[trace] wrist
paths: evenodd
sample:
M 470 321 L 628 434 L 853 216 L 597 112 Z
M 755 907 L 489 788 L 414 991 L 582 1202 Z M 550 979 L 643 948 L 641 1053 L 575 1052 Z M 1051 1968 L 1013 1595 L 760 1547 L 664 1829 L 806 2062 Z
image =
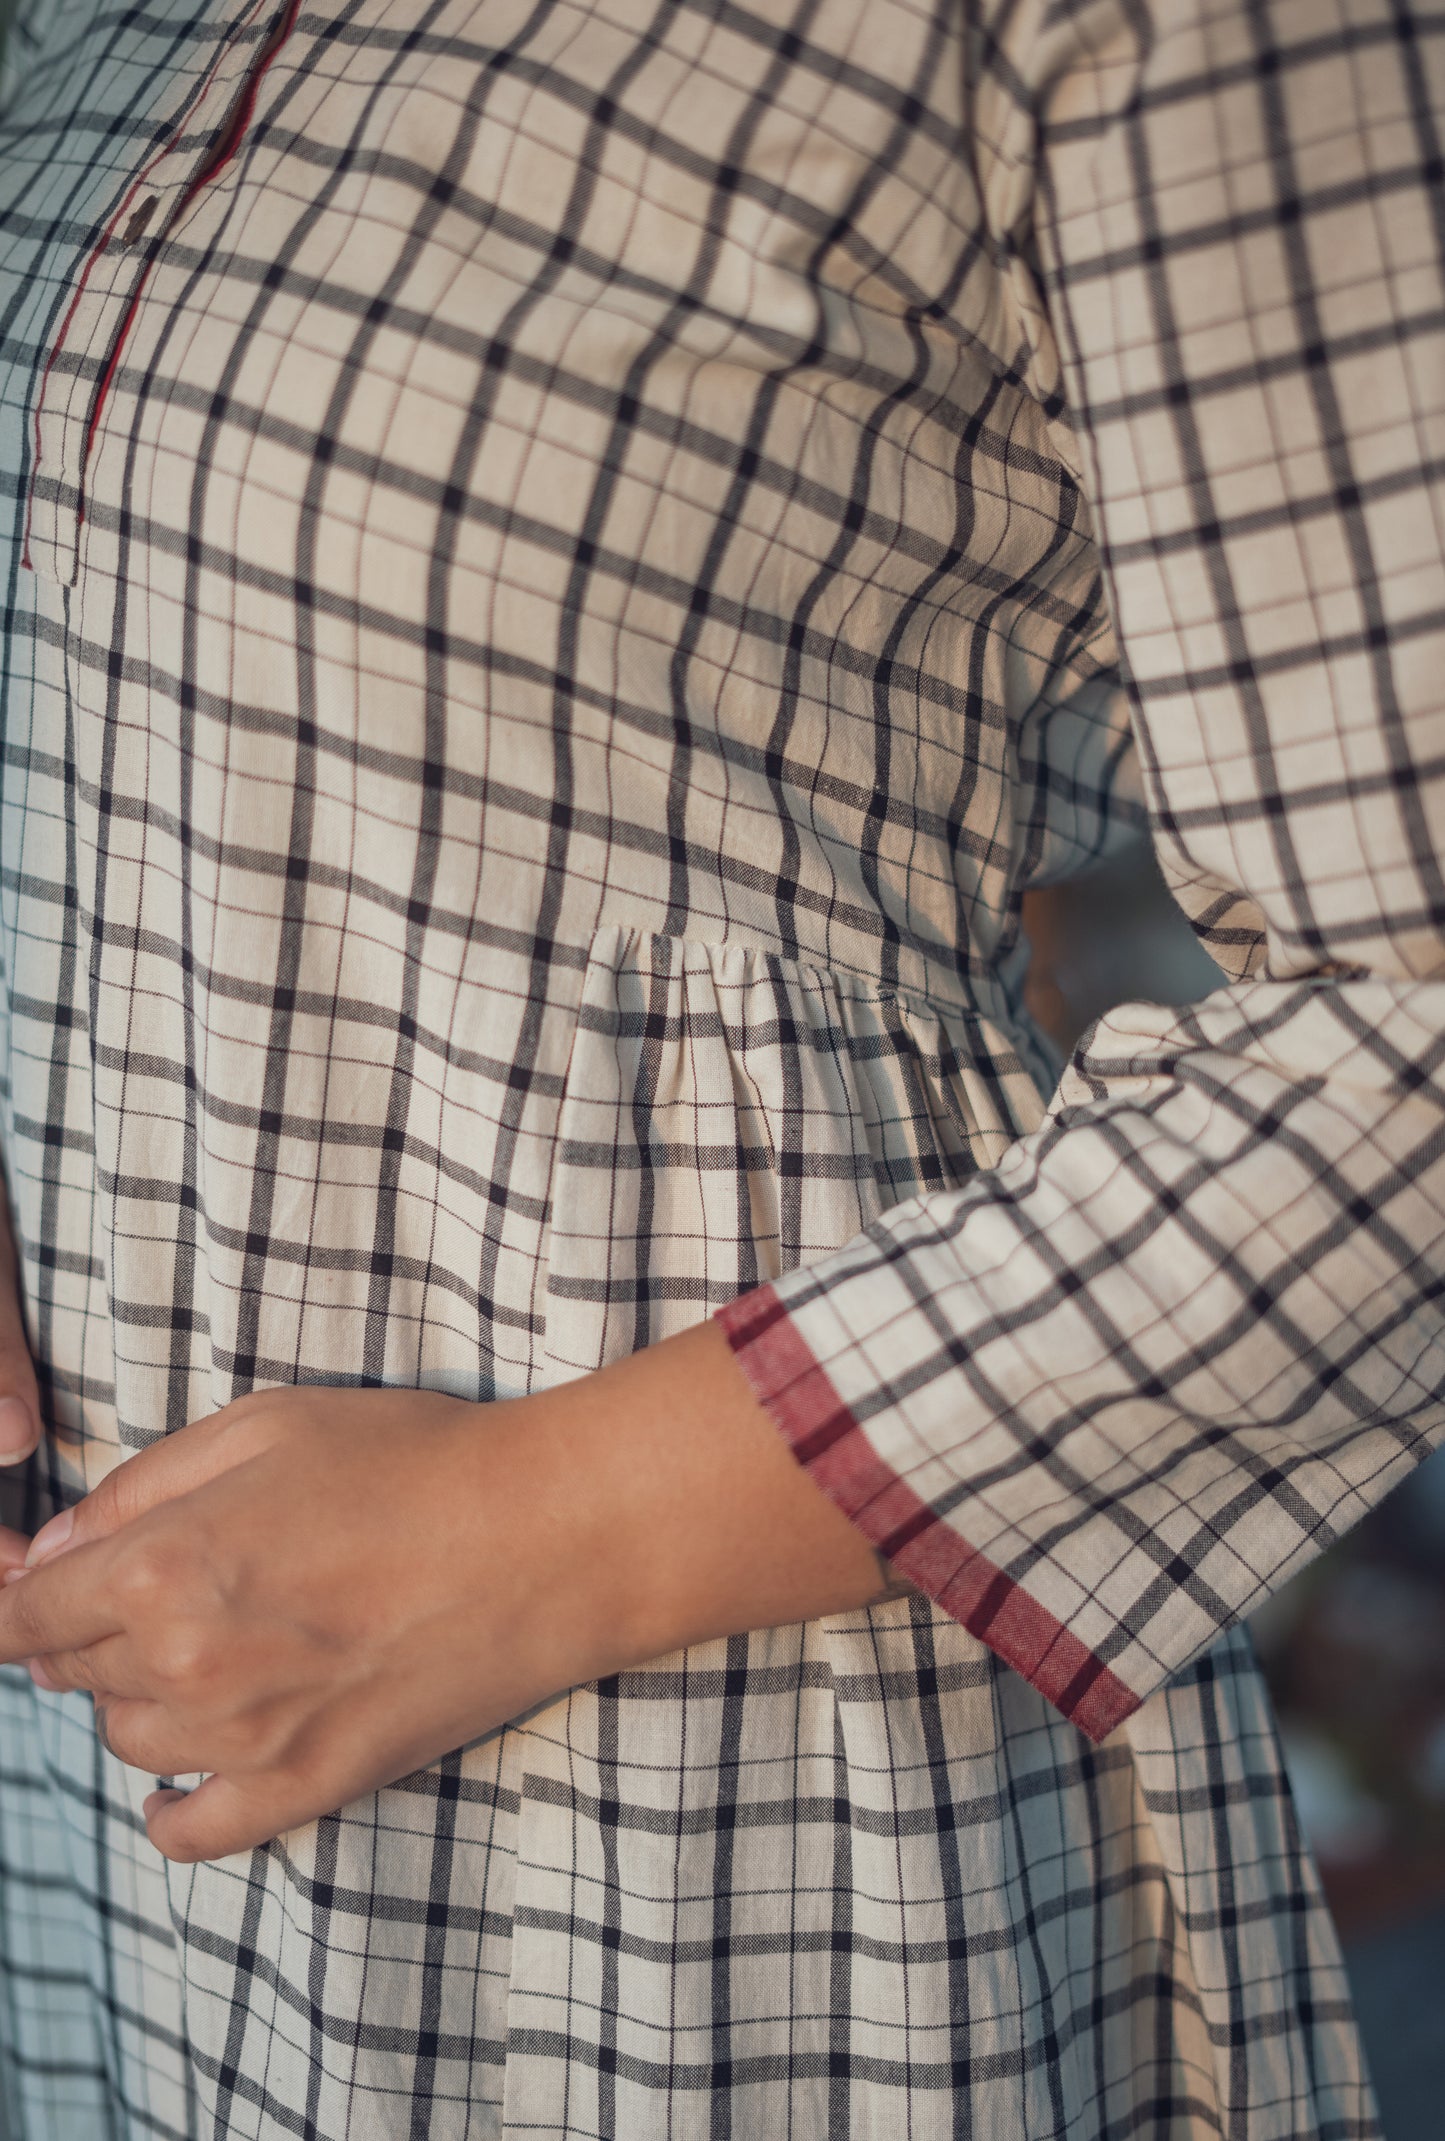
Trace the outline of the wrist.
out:
M 696 1641 L 855 1608 L 883 1596 L 885 1585 L 873 1548 L 802 1470 L 755 1398 L 720 1329 L 709 1322 L 547 1396 L 560 1408 L 556 1456 L 576 1497 L 578 1480 L 587 1480 L 586 1508 L 574 1507 L 570 1580 L 580 1591 L 574 1610 L 589 1619 L 612 1662 L 601 1671 L 643 1663 Z
M 552 1691 L 598 1679 L 644 1660 L 631 1626 L 636 1614 L 618 1541 L 614 1463 L 584 1397 L 595 1377 L 533 1396 L 477 1405 L 461 1474 L 444 1466 L 440 1486 L 467 1508 L 472 1548 L 463 1623 L 497 1630 L 501 1648 L 524 1673 Z M 487 1661 L 488 1682 L 495 1676 L 495 1660 Z

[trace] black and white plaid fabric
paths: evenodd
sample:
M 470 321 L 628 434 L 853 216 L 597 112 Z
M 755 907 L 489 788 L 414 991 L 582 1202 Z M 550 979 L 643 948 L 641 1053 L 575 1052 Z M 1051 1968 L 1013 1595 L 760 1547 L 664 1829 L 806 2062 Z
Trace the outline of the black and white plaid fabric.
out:
M 260 1383 L 389 1381 L 488 1396 L 545 1386 L 716 1311 L 798 1456 L 928 1596 L 707 1647 L 560 1700 L 491 1740 L 247 1858 L 177 1869 L 144 1843 L 138 1778 L 102 1753 L 83 1701 L 0 1686 L 0 2030 L 12 2141 L 225 2137 L 871 2141 L 1362 2141 L 1376 2132 L 1340 1972 L 1239 1618 L 1440 1436 L 1445 1196 L 1445 766 L 1441 458 L 1445 451 L 1445 24 L 1404 0 L 22 0 L 0 129 L 0 474 L 4 511 L 3 1133 L 52 1433 L 26 1491 L 32 1523 L 142 1444 Z M 1233 983 L 1188 1014 L 1130 1007 L 1099 1026 L 1063 1079 L 1021 1006 L 1020 894 L 1132 838 L 1147 805 L 1167 874 Z

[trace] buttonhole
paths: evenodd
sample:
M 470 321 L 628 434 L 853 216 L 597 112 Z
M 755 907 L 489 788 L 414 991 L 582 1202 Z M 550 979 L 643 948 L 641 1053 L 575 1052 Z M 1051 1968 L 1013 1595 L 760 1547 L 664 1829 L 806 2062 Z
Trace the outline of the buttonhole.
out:
M 126 244 L 136 243 L 144 233 L 158 204 L 158 198 L 153 195 L 146 198 L 135 210 L 125 228 L 123 236 Z

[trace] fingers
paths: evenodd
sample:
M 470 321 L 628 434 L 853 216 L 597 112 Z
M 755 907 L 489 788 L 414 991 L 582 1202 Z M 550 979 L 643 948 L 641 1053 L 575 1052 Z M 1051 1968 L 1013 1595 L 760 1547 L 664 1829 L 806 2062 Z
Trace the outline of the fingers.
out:
M 158 1504 L 185 1494 L 227 1467 L 220 1455 L 230 1417 L 225 1411 L 190 1424 L 117 1465 L 81 1502 L 51 1518 L 30 1543 L 27 1564 L 32 1569 L 75 1547 L 96 1543 L 137 1519 Z
M 20 1297 L 18 1263 L 6 1205 L 0 1188 L 0 1465 L 16 1464 L 31 1453 L 38 1444 L 41 1432 L 37 1385 L 26 1333 Z
M 85 1647 L 40 1655 L 30 1661 L 30 1671 L 35 1683 L 50 1692 L 83 1691 L 104 1699 L 159 1698 L 154 1674 L 147 1672 L 124 1637 L 111 1637 Z
M 115 1557 L 107 1541 L 0 1586 L 0 1662 L 12 1663 L 53 1654 L 82 1650 L 120 1632 L 123 1622 L 108 1580 Z
M 193 1751 L 176 1731 L 160 1704 L 144 1700 L 111 1699 L 95 1703 L 96 1732 L 106 1750 L 122 1763 L 157 1777 L 187 1773 L 196 1766 Z
M 143 1804 L 150 1841 L 165 1857 L 182 1864 L 217 1859 L 264 1844 L 315 1817 L 315 1807 L 307 1803 L 294 1784 L 267 1782 L 238 1786 L 222 1774 L 214 1774 L 188 1793 L 166 1788 L 149 1796 Z

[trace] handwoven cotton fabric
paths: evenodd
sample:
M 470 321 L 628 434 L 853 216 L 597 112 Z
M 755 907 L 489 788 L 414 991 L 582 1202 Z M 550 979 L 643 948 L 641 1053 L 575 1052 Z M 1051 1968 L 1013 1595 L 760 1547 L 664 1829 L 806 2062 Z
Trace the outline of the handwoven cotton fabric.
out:
M 1442 35 L 1439 19 L 1355 0 L 22 0 L 0 113 L 0 496 L 4 496 L 3 1143 L 50 1433 L 9 1514 L 33 1526 L 152 1440 L 258 1386 L 389 1382 L 491 1400 L 548 1387 L 714 1313 L 799 1457 L 919 1588 L 870 1610 L 707 1645 L 558 1700 L 430 1769 L 242 1858 L 178 1868 L 145 1841 L 140 1777 L 97 1745 L 88 1703 L 0 1674 L 0 2040 L 10 2141 L 616 2137 L 616 2141 L 1366 2141 L 1377 2133 L 1341 1972 L 1241 1617 L 1441 1436 L 1442 1054 Z M 1232 982 L 1195 1011 L 1119 1011 L 1061 1069 L 1022 1005 L 1021 895 L 1135 836 L 1148 813 L 1168 877 Z

